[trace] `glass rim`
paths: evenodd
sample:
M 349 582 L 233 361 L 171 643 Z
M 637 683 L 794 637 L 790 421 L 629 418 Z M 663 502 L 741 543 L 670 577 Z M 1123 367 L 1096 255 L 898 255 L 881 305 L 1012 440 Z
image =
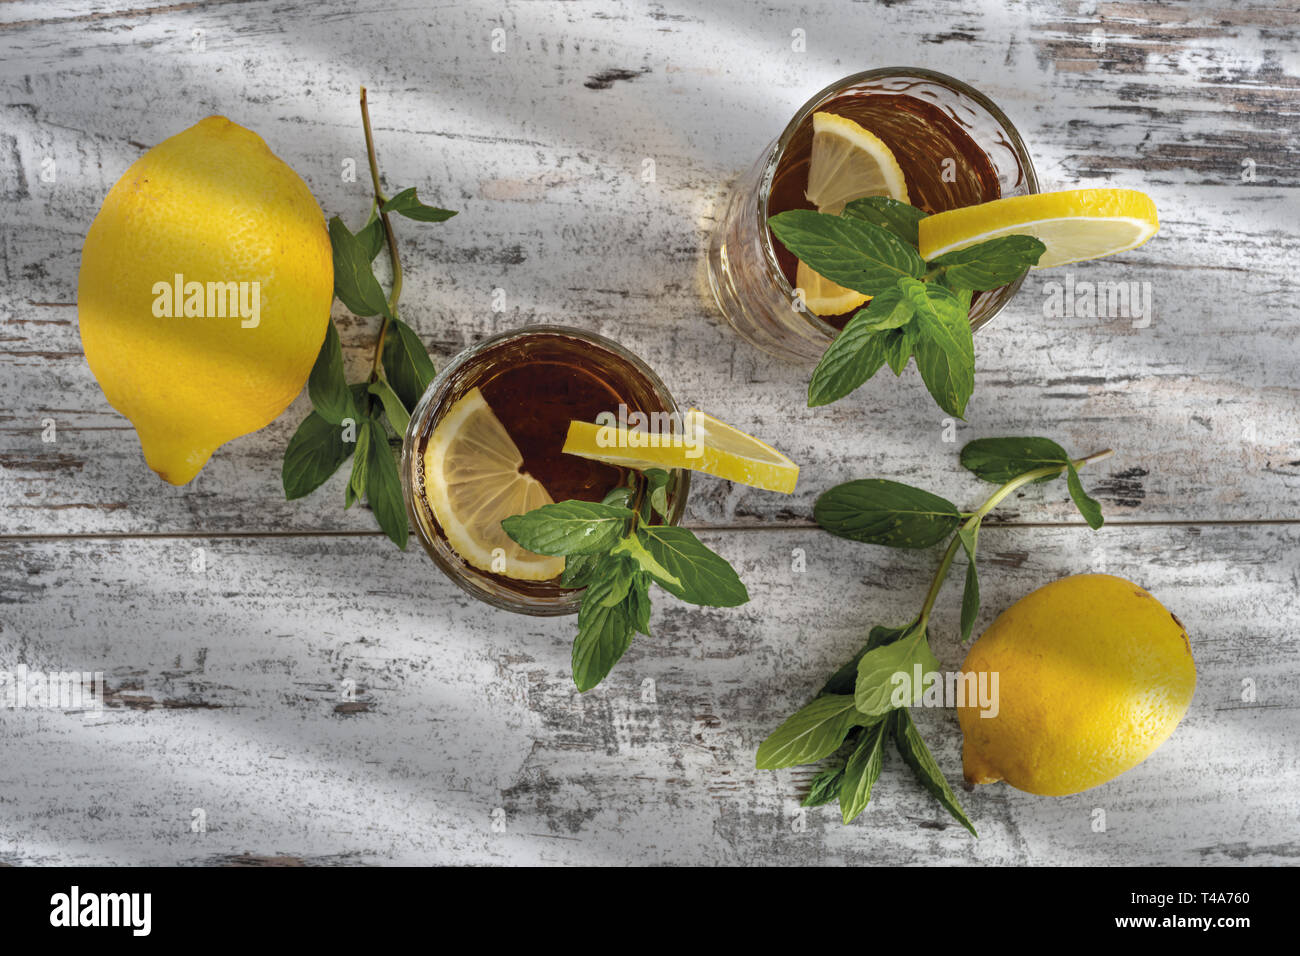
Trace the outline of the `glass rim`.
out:
M 426 538 L 421 518 L 417 511 L 414 472 L 417 459 L 415 448 L 430 424 L 431 415 L 455 383 L 457 375 L 467 364 L 491 348 L 518 339 L 540 334 L 575 340 L 604 349 L 630 365 L 665 407 L 665 411 L 679 417 L 683 415 L 674 397 L 662 380 L 644 360 L 617 342 L 603 335 L 574 327 L 540 323 L 523 326 L 495 334 L 462 349 L 438 373 L 428 386 L 413 410 L 404 435 L 399 468 L 407 517 L 423 547 L 438 568 L 455 584 L 473 597 L 499 609 L 536 616 L 554 616 L 577 613 L 582 589 L 571 589 L 567 596 L 557 600 L 504 595 L 484 586 L 475 576 L 480 571 L 458 558 L 453 562 Z M 678 525 L 684 515 L 690 488 L 690 471 L 675 469 L 676 483 L 670 514 L 664 520 L 671 525 Z
M 919 67 L 885 67 L 858 72 L 834 81 L 805 101 L 770 148 L 759 190 L 760 242 L 765 263 L 779 290 L 787 300 L 794 300 L 794 290 L 779 265 L 767 223 L 770 196 L 777 166 L 798 129 L 819 104 L 848 87 L 867 81 L 892 77 L 925 80 L 944 86 L 972 100 L 983 109 L 1002 127 L 1019 162 L 1030 194 L 1039 193 L 1037 174 L 1023 137 L 1007 115 L 988 96 L 961 80 L 940 72 Z M 1023 275 L 1006 286 L 1005 301 L 994 313 L 972 323 L 972 331 L 978 330 L 997 316 L 1018 291 L 1025 279 Z M 806 309 L 800 313 L 808 324 L 831 339 L 842 331 Z

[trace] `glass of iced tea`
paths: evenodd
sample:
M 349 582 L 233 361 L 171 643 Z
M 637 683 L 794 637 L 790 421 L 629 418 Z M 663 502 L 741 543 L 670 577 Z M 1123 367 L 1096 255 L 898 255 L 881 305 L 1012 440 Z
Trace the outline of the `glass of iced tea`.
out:
M 807 310 L 795 291 L 798 262 L 773 236 L 767 224 L 768 217 L 788 210 L 814 208 L 805 196 L 812 145 L 814 112 L 829 112 L 853 120 L 882 140 L 894 154 L 906 180 L 911 204 L 931 213 L 1039 191 L 1036 174 L 1022 138 L 1005 114 L 983 94 L 954 78 L 921 68 L 886 68 L 855 74 L 828 86 L 807 102 L 737 185 L 712 236 L 708 253 L 708 274 L 714 297 L 729 322 L 745 340 L 781 358 L 802 362 L 816 361 L 853 313 L 820 317 Z M 975 295 L 969 318 L 975 330 L 993 319 L 1013 297 L 1022 280 Z
M 408 514 L 417 536 L 436 564 L 461 588 L 491 605 L 522 613 L 547 616 L 577 612 L 580 593 L 559 583 L 564 559 L 535 555 L 520 548 L 499 528 L 502 518 L 565 500 L 599 501 L 621 486 L 631 486 L 634 508 L 645 491 L 638 473 L 562 452 L 570 420 L 596 421 L 604 414 L 620 420 L 681 423 L 677 406 L 664 384 L 641 359 L 608 338 L 568 327 L 535 325 L 491 337 L 457 355 L 432 382 L 415 409 L 406 432 L 400 469 Z M 678 524 L 685 509 L 690 473 L 677 470 L 670 481 L 668 524 Z

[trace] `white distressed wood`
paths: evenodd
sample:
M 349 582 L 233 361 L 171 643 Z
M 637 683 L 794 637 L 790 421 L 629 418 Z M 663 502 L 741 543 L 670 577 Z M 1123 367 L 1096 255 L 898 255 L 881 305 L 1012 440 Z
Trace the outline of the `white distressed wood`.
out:
M 1300 415 L 1296 203 L 1300 17 L 1277 4 L 1045 2 L 755 5 L 748 2 L 432 4 L 58 0 L 0 3 L 0 665 L 103 668 L 117 693 L 105 718 L 7 711 L 0 721 L 0 860 L 19 862 L 347 862 L 1292 862 L 1297 845 L 1296 653 Z M 341 478 L 303 502 L 282 501 L 278 463 L 306 397 L 269 428 L 223 447 L 192 486 L 172 490 L 147 472 L 130 427 L 106 404 L 81 355 L 74 303 L 80 243 L 106 190 L 147 147 L 215 111 L 253 128 L 305 178 L 326 211 L 357 225 L 368 207 L 365 181 L 343 182 L 342 161 L 363 158 L 355 92 L 368 84 L 385 179 L 462 212 L 445 226 L 397 225 L 406 269 L 405 315 L 442 360 L 487 334 L 536 320 L 572 324 L 609 334 L 645 356 L 680 398 L 775 443 L 804 466 L 791 498 L 700 480 L 689 519 L 740 565 L 755 601 L 733 612 L 656 606 L 654 641 L 641 640 L 603 688 L 579 697 L 566 676 L 571 622 L 525 620 L 469 603 L 420 553 L 396 554 L 361 509 L 343 512 Z M 728 185 L 807 97 L 839 75 L 891 62 L 933 67 L 973 82 L 1007 111 L 1027 138 L 1046 188 L 1113 183 L 1149 191 L 1161 209 L 1162 233 L 1143 249 L 1075 268 L 1075 279 L 1151 282 L 1155 322 L 1044 316 L 1043 283 L 1065 273 L 1034 274 L 1007 314 L 978 337 L 979 373 L 967 423 L 950 436 L 912 370 L 817 412 L 801 407 L 807 371 L 778 365 L 731 334 L 708 299 L 701 252 Z M 1049 801 L 997 787 L 964 797 L 984 837 L 977 843 L 953 826 L 893 761 L 863 821 L 842 829 L 825 809 L 794 834 L 789 814 L 810 773 L 750 770 L 756 742 L 804 699 L 874 623 L 903 620 L 918 602 L 934 560 L 839 543 L 806 527 L 815 494 L 839 481 L 871 474 L 920 484 L 968 506 L 986 491 L 956 467 L 956 449 L 975 436 L 1030 432 L 1050 435 L 1080 454 L 1113 445 L 1118 455 L 1087 474 L 1112 523 L 1097 535 L 1082 530 L 1061 486 L 1034 490 L 999 513 L 1019 526 L 987 531 L 986 614 L 1063 573 L 1104 569 L 1144 583 L 1188 623 L 1202 675 L 1193 709 L 1175 737 L 1146 764 L 1099 792 Z M 957 779 L 959 735 L 950 714 L 923 714 L 920 720 L 950 778 Z M 335 308 L 351 370 L 364 369 L 375 329 Z M 808 549 L 808 575 L 788 571 L 791 548 Z M 339 682 L 351 678 L 363 693 L 340 709 Z M 208 809 L 209 832 L 189 833 L 192 808 Z M 1239 702 L 1244 678 L 1261 689 L 1256 706 Z M 204 548 L 208 572 L 189 573 L 193 548 Z M 1107 833 L 1090 831 L 1093 809 L 1107 810 Z M 640 702 L 644 678 L 656 681 L 657 704 Z M 490 311 L 495 288 L 506 290 L 507 312 Z M 807 52 L 790 49 L 793 29 L 806 30 Z M 494 807 L 506 811 L 506 832 L 490 829 Z M 43 420 L 56 422 L 58 441 L 41 442 Z
M 1110 496 L 1116 519 L 1295 518 L 1300 474 L 1296 258 L 1294 122 L 1297 41 L 1272 9 L 1240 14 L 1225 27 L 1207 9 L 1099 7 L 1107 50 L 1091 55 L 1091 20 L 1072 5 L 1014 4 L 951 20 L 950 7 L 813 5 L 802 16 L 738 4 L 702 9 L 603 4 L 519 5 L 497 20 L 479 6 L 353 10 L 356 5 L 249 3 L 84 21 L 52 14 L 45 23 L 0 30 L 0 81 L 8 92 L 1 157 L 5 197 L 0 404 L 0 493 L 16 502 L 3 529 L 12 533 L 371 528 L 367 513 L 341 511 L 342 479 L 304 503 L 282 501 L 278 461 L 306 400 L 269 428 L 224 448 L 192 488 L 176 491 L 153 482 L 126 422 L 105 403 L 81 356 L 73 306 L 80 241 L 104 193 L 142 149 L 213 111 L 253 126 L 306 178 L 326 210 L 359 223 L 368 205 L 366 181 L 341 182 L 342 161 L 362 158 L 356 88 L 369 82 L 383 168 L 391 184 L 412 183 L 462 214 L 443 227 L 398 223 L 407 269 L 405 314 L 442 359 L 487 334 L 534 320 L 568 323 L 614 335 L 659 368 L 676 394 L 768 439 L 804 464 L 804 479 L 794 499 L 701 483 L 691 513 L 714 525 L 795 519 L 824 487 L 850 476 L 880 473 L 948 488 L 941 419 L 912 369 L 900 383 L 883 377 L 843 403 L 814 413 L 801 405 L 808 370 L 782 367 L 729 333 L 706 293 L 700 252 L 731 177 L 748 165 L 801 101 L 834 77 L 881 61 L 861 54 L 884 29 L 894 60 L 941 67 L 982 87 L 1022 126 L 1047 187 L 1110 182 L 1149 190 L 1163 211 L 1164 231 L 1144 249 L 1075 269 L 1078 279 L 1151 282 L 1157 315 L 1149 329 L 1121 319 L 1044 318 L 1041 279 L 1062 279 L 1064 269 L 1034 276 L 1000 323 L 980 335 L 978 388 L 959 438 L 1029 430 L 1050 434 L 1082 454 L 1103 443 L 1121 451 L 1107 470 L 1136 477 L 1141 494 Z M 375 328 L 336 309 L 354 373 L 365 368 Z M 808 30 L 808 52 L 790 53 L 789 32 Z M 60 426 L 58 445 L 40 443 L 41 421 Z M 1256 182 L 1240 182 L 1242 159 L 1256 159 Z M 492 53 L 491 29 L 505 29 L 506 52 Z M 1071 520 L 1061 501 L 1036 519 Z M 489 310 L 495 288 L 506 290 L 507 312 Z M 55 183 L 39 179 L 44 158 L 55 159 Z M 642 183 L 643 160 L 654 159 L 656 182 Z
M 1285 863 L 1295 860 L 1300 747 L 1295 735 L 1300 530 L 1293 527 L 1102 529 L 986 529 L 981 629 L 1009 602 L 1069 570 L 1105 569 L 1143 583 L 1187 625 L 1199 670 L 1197 694 L 1182 726 L 1147 762 L 1100 789 L 1061 799 L 1032 797 L 998 784 L 961 797 L 982 835 L 978 842 L 953 823 L 891 757 L 865 817 L 844 829 L 834 808 L 807 811 L 807 832 L 794 832 L 796 803 L 812 775 L 807 769 L 771 772 L 751 768 L 757 742 L 810 696 L 877 623 L 900 623 L 916 612 L 937 557 L 933 552 L 903 555 L 833 538 L 813 529 L 710 533 L 705 541 L 736 562 L 754 598 L 740 610 L 696 609 L 656 595 L 651 639 L 639 638 L 605 684 L 583 696 L 574 691 L 567 671 L 573 621 L 490 614 L 438 575 L 431 563 L 370 538 L 12 540 L 0 547 L 0 561 L 22 575 L 0 610 L 0 658 L 36 669 L 104 671 L 110 706 L 97 718 L 35 710 L 6 712 L 0 737 L 1 859 L 9 862 L 156 863 L 219 861 L 245 854 L 323 862 L 801 863 L 926 862 L 983 863 Z M 951 781 L 960 780 L 959 733 L 953 713 L 923 711 L 917 719 Z M 944 667 L 956 667 L 965 654 L 955 641 L 958 589 L 954 581 L 938 606 L 935 646 Z M 189 832 L 194 807 L 207 811 L 207 833 Z M 1258 702 L 1241 703 L 1244 679 L 1256 682 Z M 791 572 L 794 548 L 805 549 L 807 572 Z M 191 572 L 194 548 L 203 548 L 206 572 Z M 346 680 L 355 681 L 356 703 L 340 701 Z M 491 830 L 496 808 L 505 810 L 505 833 Z M 1106 812 L 1106 832 L 1091 829 L 1097 808 Z

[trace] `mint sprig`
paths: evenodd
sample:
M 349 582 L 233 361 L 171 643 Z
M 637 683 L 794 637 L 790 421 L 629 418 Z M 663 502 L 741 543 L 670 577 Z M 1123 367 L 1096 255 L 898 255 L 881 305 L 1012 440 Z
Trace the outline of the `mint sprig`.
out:
M 331 217 L 328 227 L 333 257 L 335 298 L 358 317 L 382 317 L 369 375 L 363 383 L 347 383 L 340 339 L 332 320 L 328 322 L 324 341 L 307 383 L 313 409 L 289 441 L 282 468 L 282 482 L 287 499 L 300 498 L 320 487 L 350 457 L 354 462 L 345 491 L 344 508 L 364 498 L 369 504 L 381 529 L 399 548 L 406 549 L 409 531 L 395 456 L 416 403 L 434 377 L 434 363 L 416 333 L 397 316 L 403 274 L 389 213 L 424 222 L 443 222 L 456 213 L 422 204 L 412 186 L 388 198 L 381 188 L 365 89 L 361 89 L 360 104 L 374 195 L 369 221 L 354 235 L 338 217 Z M 393 279 L 387 297 L 374 273 L 371 262 L 387 246 Z
M 939 406 L 949 414 L 962 419 L 974 386 L 974 350 L 969 321 L 969 308 L 973 292 L 995 289 L 1016 279 L 1041 258 L 1046 246 L 1033 236 L 1013 235 L 990 240 L 922 262 L 918 249 L 918 222 L 927 216 L 921 209 L 880 196 L 853 200 L 838 217 L 809 210 L 791 210 L 768 218 L 773 234 L 801 261 L 832 282 L 872 297 L 872 301 L 856 313 L 828 348 L 809 382 L 808 406 L 819 406 L 838 400 L 868 381 L 885 364 L 898 376 L 913 356 L 923 381 Z
M 729 563 L 699 541 L 689 529 L 655 522 L 655 516 L 666 517 L 672 482 L 671 473 L 651 468 L 644 473 L 630 471 L 628 483 L 610 492 L 601 503 L 571 500 L 548 505 L 502 520 L 503 531 L 520 546 L 539 554 L 566 557 L 560 584 L 569 588 L 583 588 L 572 658 L 572 672 L 576 688 L 585 692 L 600 684 L 630 645 L 634 633 L 649 634 L 650 584 L 655 584 L 682 600 L 700 606 L 732 607 L 748 602 L 748 592 Z
M 976 554 L 982 520 L 1007 497 L 1026 485 L 1068 476 L 1071 494 L 1091 528 L 1100 527 L 1100 506 L 1083 491 L 1076 469 L 1110 456 L 1109 449 L 1077 460 L 1048 438 L 987 438 L 968 443 L 961 452 L 961 463 L 979 477 L 1001 484 L 974 512 L 964 512 L 945 499 L 924 490 L 882 479 L 862 479 L 838 485 L 818 497 L 813 514 L 819 526 L 833 534 L 857 541 L 897 548 L 929 547 L 949 539 L 918 615 L 902 627 L 873 626 L 864 646 L 826 682 L 817 696 L 783 723 L 760 744 L 756 756 L 757 769 L 777 769 L 838 756 L 815 777 L 803 806 L 816 806 L 838 799 L 845 824 L 864 810 L 880 772 L 883 748 L 890 739 L 928 791 L 974 836 L 976 832 L 911 719 L 907 707 L 920 703 L 923 687 L 912 686 L 912 701 L 897 701 L 895 674 L 936 673 L 940 666 L 930 647 L 930 618 L 942 586 L 959 550 L 966 554 L 967 570 L 961 609 L 961 640 L 969 640 L 980 604 Z

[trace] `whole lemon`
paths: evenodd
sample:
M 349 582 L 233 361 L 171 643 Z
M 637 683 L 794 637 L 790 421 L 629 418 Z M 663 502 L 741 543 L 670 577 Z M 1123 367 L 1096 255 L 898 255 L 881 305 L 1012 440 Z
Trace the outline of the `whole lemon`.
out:
M 165 480 L 177 486 L 191 481 L 219 445 L 273 421 L 302 389 L 325 336 L 333 294 L 333 266 L 327 229 L 321 209 L 300 177 L 273 153 L 259 136 L 225 118 L 213 115 L 153 148 L 136 161 L 109 192 L 86 237 L 77 289 L 80 330 L 87 361 L 110 403 L 134 424 L 148 465 Z
M 974 785 L 1002 780 L 1021 790 L 1040 795 L 1067 795 L 1100 785 L 1142 762 L 1173 732 L 1187 710 L 1195 688 L 1196 672 L 1188 637 L 1180 621 L 1144 589 L 1122 578 L 1097 573 L 1063 578 L 1029 594 L 1004 611 L 971 648 L 961 669 L 995 690 L 994 705 L 981 710 L 970 697 L 957 711 L 964 736 L 963 761 L 965 781 Z

